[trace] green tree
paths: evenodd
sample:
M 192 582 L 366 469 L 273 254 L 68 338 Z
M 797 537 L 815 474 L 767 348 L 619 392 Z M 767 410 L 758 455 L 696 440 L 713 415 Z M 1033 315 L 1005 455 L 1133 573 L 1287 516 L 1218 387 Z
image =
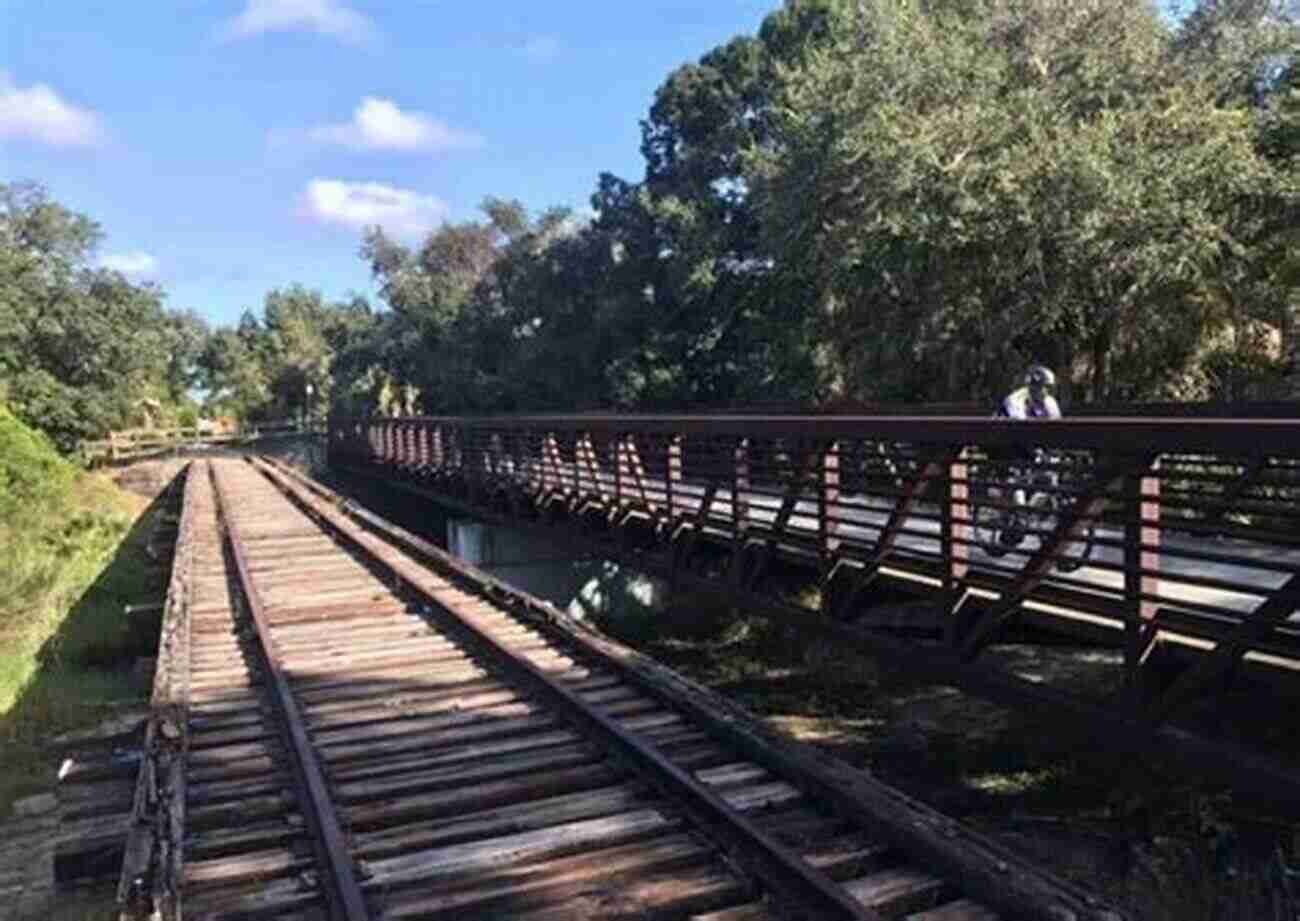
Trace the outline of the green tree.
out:
M 626 356 L 625 398 L 638 403 L 726 403 L 756 399 L 808 400 L 813 394 L 815 378 L 809 345 L 811 308 L 807 295 L 771 271 L 781 247 L 764 240 L 746 169 L 746 153 L 771 146 L 771 115 L 782 94 L 781 68 L 798 64 L 807 52 L 826 40 L 848 4 L 834 0 L 793 0 L 767 18 L 757 37 L 738 37 L 674 71 L 658 89 L 643 129 L 644 181 L 625 190 L 606 181 L 596 201 L 603 225 L 619 232 L 627 309 L 643 329 L 639 348 Z
M 355 341 L 368 336 L 374 323 L 368 302 L 358 296 L 344 302 L 328 302 L 321 293 L 296 284 L 266 293 L 260 317 L 246 310 L 235 328 L 221 328 L 210 336 L 200 362 L 209 409 L 227 412 L 249 421 L 300 417 L 306 413 L 318 416 L 332 404 L 338 358 L 352 348 Z
M 157 286 L 132 284 L 119 273 L 91 266 L 90 259 L 102 233 L 96 223 L 51 200 L 44 188 L 32 183 L 0 184 L 0 383 L 18 417 L 50 434 L 63 450 L 71 450 L 79 439 L 97 436 L 135 421 L 145 400 L 171 406 L 184 398 L 203 331 L 193 316 L 171 314 L 163 307 L 163 293 Z
M 974 5 L 872 0 L 857 5 L 831 40 L 786 74 L 787 101 L 773 122 L 774 142 L 752 153 L 753 174 L 775 248 L 785 241 L 783 271 L 807 275 L 823 290 L 822 327 L 842 393 L 854 396 L 920 400 L 974 393 L 990 398 L 1009 383 L 1007 372 L 1037 356 L 1064 369 L 1094 401 L 1156 396 L 1193 355 L 1216 318 L 1207 287 L 1251 275 L 1258 252 L 1240 244 L 1268 234 L 1273 220 L 1290 206 L 1291 191 L 1255 150 L 1251 117 L 1239 108 L 1221 106 L 1214 87 L 1171 64 L 1171 34 L 1152 5 L 1111 0 L 1089 4 L 996 0 Z

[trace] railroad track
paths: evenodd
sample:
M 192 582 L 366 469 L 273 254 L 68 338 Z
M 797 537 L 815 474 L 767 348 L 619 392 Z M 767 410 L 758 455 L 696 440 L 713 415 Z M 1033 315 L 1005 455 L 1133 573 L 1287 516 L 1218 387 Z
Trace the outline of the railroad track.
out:
M 771 918 L 904 918 L 914 921 L 1018 919 L 1117 921 L 1121 916 L 1089 893 L 1045 874 L 977 834 L 857 771 L 771 736 L 741 711 L 624 648 L 568 622 L 553 608 L 499 584 L 283 467 L 230 459 L 191 465 L 148 744 L 123 873 L 124 915 L 194 919 L 653 918 L 747 921 Z

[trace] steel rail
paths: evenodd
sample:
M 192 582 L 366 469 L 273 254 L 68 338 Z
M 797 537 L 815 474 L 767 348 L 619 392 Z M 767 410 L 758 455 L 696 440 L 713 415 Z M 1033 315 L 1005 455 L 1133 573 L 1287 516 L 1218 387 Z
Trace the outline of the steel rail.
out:
M 527 656 L 479 628 L 471 615 L 441 601 L 419 579 L 428 572 L 414 564 L 404 567 L 392 559 L 392 548 L 371 546 L 379 539 L 356 534 L 359 528 L 340 513 L 296 496 L 298 503 L 324 527 L 386 569 L 426 601 L 454 621 L 449 625 L 509 671 L 524 678 L 538 693 L 624 760 L 629 766 L 661 790 L 724 847 L 728 856 L 759 887 L 772 893 L 791 918 L 852 919 L 859 921 L 883 921 L 883 915 L 857 901 L 841 886 L 726 803 L 720 795 L 674 764 L 671 760 L 591 706 L 528 660 Z M 296 492 L 274 475 L 270 478 L 291 499 Z M 470 574 L 462 567 L 456 567 L 461 577 Z
M 719 703 L 697 700 L 698 689 L 644 657 L 622 650 L 616 654 L 610 640 L 585 631 L 550 604 L 474 569 L 426 540 L 351 503 L 327 487 L 274 460 L 268 461 L 270 479 L 297 481 L 291 488 L 314 493 L 326 502 L 336 504 L 366 528 L 408 552 L 455 573 L 481 590 L 565 631 L 566 638 L 645 693 L 686 714 L 743 751 L 749 758 L 834 805 L 836 812 L 865 822 L 962 882 L 964 893 L 1014 918 L 1054 920 L 1065 918 L 1120 921 L 1121 916 L 1082 888 L 1053 879 L 989 839 L 968 830 L 922 804 L 862 774 L 799 755 L 748 728 L 741 712 L 731 707 L 718 712 Z M 647 672 L 671 681 L 671 691 L 647 677 Z
M 216 472 L 211 473 L 220 518 L 224 522 L 227 540 L 233 556 L 241 588 L 255 628 L 259 656 L 263 662 L 266 680 L 278 718 L 277 725 L 290 757 L 297 786 L 298 802 L 309 825 L 313 849 L 324 878 L 320 881 L 332 921 L 371 921 L 357 878 L 352 858 L 327 789 L 323 772 L 305 728 L 303 718 L 289 686 L 260 594 L 252 578 L 239 530 L 230 514 L 231 502 Z

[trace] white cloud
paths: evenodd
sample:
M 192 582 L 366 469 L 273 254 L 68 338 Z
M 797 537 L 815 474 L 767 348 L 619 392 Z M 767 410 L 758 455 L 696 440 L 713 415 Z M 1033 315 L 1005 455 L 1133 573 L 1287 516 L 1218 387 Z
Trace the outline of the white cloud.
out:
M 403 112 L 393 101 L 372 97 L 364 97 L 349 122 L 320 126 L 309 132 L 312 140 L 368 150 L 433 151 L 476 147 L 482 145 L 482 138 L 478 135 L 452 128 L 444 122 L 419 112 Z
M 302 209 L 305 216 L 322 223 L 342 225 L 358 228 L 378 224 L 388 231 L 399 236 L 420 236 L 431 230 L 447 216 L 448 205 L 436 197 L 375 182 L 356 183 L 331 179 L 314 179 L 309 182 L 303 198 Z
M 157 260 L 151 255 L 142 251 L 132 251 L 124 253 L 108 254 L 100 258 L 99 265 L 105 268 L 119 272 L 130 278 L 137 279 L 152 277 L 157 274 L 158 266 Z
M 528 57 L 538 60 L 550 60 L 557 56 L 561 48 L 559 40 L 550 36 L 535 36 L 528 39 L 520 46 L 519 50 Z
M 247 0 L 245 10 L 227 22 L 221 30 L 222 37 L 228 40 L 248 38 L 270 32 L 307 30 L 357 44 L 365 43 L 377 37 L 377 29 L 369 18 L 336 0 Z
M 90 110 L 77 107 L 61 98 L 52 88 L 45 84 L 35 84 L 26 88 L 18 87 L 6 72 L 0 71 L 0 138 L 23 138 L 57 146 L 91 146 L 102 140 L 104 135 L 99 116 Z

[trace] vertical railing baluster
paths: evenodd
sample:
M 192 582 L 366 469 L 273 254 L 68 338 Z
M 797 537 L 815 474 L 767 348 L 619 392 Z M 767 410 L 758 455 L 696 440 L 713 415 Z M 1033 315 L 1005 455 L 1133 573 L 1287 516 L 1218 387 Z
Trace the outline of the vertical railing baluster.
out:
M 553 432 L 546 432 L 543 437 L 542 461 L 543 465 L 543 484 L 546 489 L 552 491 L 559 491 L 561 487 L 558 442 Z
M 948 465 L 947 514 L 947 524 L 945 539 L 946 576 L 949 590 L 955 590 L 969 572 L 970 545 L 972 535 L 969 475 L 969 466 L 962 458 L 962 452 L 957 452 L 958 460 Z
M 751 489 L 749 448 L 750 444 L 748 438 L 742 438 L 738 443 L 734 452 L 733 505 L 733 532 L 736 539 L 740 541 L 748 523 L 748 499 L 743 495 Z
M 579 453 L 582 436 L 578 433 L 574 433 L 572 442 L 573 446 L 572 455 L 573 461 L 569 466 L 568 488 L 570 492 L 575 498 L 580 497 L 581 493 L 577 478 L 580 465 Z
M 573 490 L 572 480 L 576 470 L 576 465 L 571 465 L 567 475 L 566 474 L 562 449 L 562 443 L 557 436 L 554 443 L 554 458 L 555 468 L 558 480 L 558 488 L 561 495 L 567 496 L 571 494 Z M 574 455 L 576 459 L 576 437 L 575 439 Z
M 585 457 L 588 464 L 588 478 L 591 482 L 595 500 L 603 512 L 607 513 L 610 508 L 609 496 L 611 492 L 610 485 L 604 482 L 605 474 L 596 445 L 596 437 L 588 432 L 585 443 Z
M 492 432 L 490 443 L 491 448 L 488 469 L 489 475 L 495 488 L 501 476 L 504 466 L 503 460 L 504 450 L 501 432 Z
M 650 491 L 647 489 L 645 468 L 635 436 L 629 433 L 624 440 L 624 454 L 627 465 L 627 477 L 634 484 L 636 499 L 646 509 L 653 513 L 657 510 L 658 503 L 652 500 Z
M 970 503 L 970 466 L 966 459 L 967 451 L 954 446 L 947 462 L 940 469 L 946 471 L 946 481 L 940 493 L 940 549 L 943 562 L 943 588 L 937 603 L 945 640 L 954 647 L 960 645 L 964 637 L 962 608 L 966 593 L 964 582 L 969 572 L 970 544 L 974 536 L 971 519 L 973 507 Z
M 731 495 L 732 523 L 732 554 L 731 573 L 733 584 L 738 587 L 743 583 L 743 572 L 746 544 L 746 533 L 748 514 L 747 502 L 741 495 L 750 488 L 749 439 L 740 438 L 733 451 Z
M 540 469 L 542 492 L 547 495 L 554 488 L 550 462 L 550 437 L 549 433 L 543 433 L 541 437 L 540 450 Z
M 573 483 L 572 488 L 565 484 L 562 476 L 561 483 L 563 488 L 569 495 L 569 504 L 575 508 L 582 508 L 580 499 L 585 482 L 583 468 L 586 463 L 585 440 L 586 436 L 579 432 L 574 435 L 573 446 L 573 460 L 571 472 Z M 562 457 L 557 454 L 557 458 L 562 465 Z
M 1159 478 L 1156 474 L 1157 460 L 1148 471 L 1135 472 L 1125 477 L 1123 486 L 1125 626 L 1125 674 L 1130 694 L 1137 700 L 1145 691 L 1141 680 L 1143 666 L 1154 640 L 1154 621 L 1157 603 L 1141 596 L 1158 592 L 1158 578 L 1142 572 L 1159 568 L 1159 550 L 1142 550 L 1142 545 L 1158 546 L 1161 540 L 1159 494 Z
M 682 477 L 682 436 L 671 436 L 668 441 L 665 480 L 669 527 L 675 521 L 677 512 L 676 504 L 677 484 L 680 484 Z
M 1160 522 L 1160 491 L 1159 464 L 1158 459 L 1151 464 L 1151 475 L 1143 476 L 1140 489 L 1142 498 L 1140 516 L 1142 525 L 1141 540 L 1143 544 L 1157 548 L 1141 551 L 1140 564 L 1144 570 L 1157 571 L 1160 567 L 1160 555 L 1159 546 L 1162 541 L 1162 530 Z M 1139 610 L 1144 623 L 1153 623 L 1156 616 L 1158 604 L 1155 600 L 1141 600 Z M 1144 574 L 1139 582 L 1143 594 L 1154 595 L 1159 591 L 1159 576 Z
M 819 527 L 819 552 L 825 569 L 829 568 L 831 561 L 838 549 L 838 540 L 834 538 L 835 527 L 829 519 L 832 514 L 839 518 L 840 446 L 838 440 L 827 444 L 821 458 L 818 497 Z
M 611 519 L 615 519 L 621 511 L 623 500 L 623 474 L 622 451 L 622 435 L 617 434 L 610 440 L 611 460 L 613 466 L 614 484 L 614 491 L 613 504 L 610 515 Z

